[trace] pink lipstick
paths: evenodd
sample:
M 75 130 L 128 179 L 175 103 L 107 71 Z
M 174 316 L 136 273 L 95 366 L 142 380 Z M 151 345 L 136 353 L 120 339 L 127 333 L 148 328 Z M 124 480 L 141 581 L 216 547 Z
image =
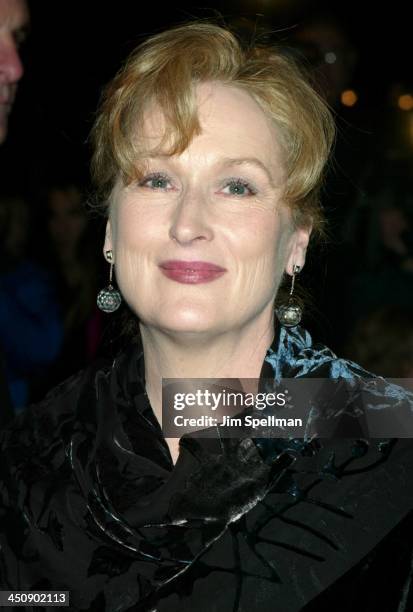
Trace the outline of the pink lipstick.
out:
M 226 269 L 211 263 L 202 261 L 193 261 L 169 260 L 161 263 L 159 266 L 163 274 L 167 277 L 178 282 L 186 284 L 196 284 L 210 282 L 222 276 L 226 271 Z

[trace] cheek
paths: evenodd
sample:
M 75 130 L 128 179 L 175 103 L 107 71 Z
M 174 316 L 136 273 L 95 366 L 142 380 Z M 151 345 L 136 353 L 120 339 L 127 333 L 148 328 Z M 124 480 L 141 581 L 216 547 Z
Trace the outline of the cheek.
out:
M 255 218 L 250 218 L 248 223 L 244 225 L 242 230 L 238 233 L 237 242 L 237 248 L 240 263 L 245 263 L 248 271 L 257 277 L 258 282 L 260 278 L 266 281 L 270 278 L 274 278 L 279 276 L 279 271 L 283 271 L 286 247 L 287 229 L 281 216 L 277 213 L 272 212 Z
M 117 281 L 123 293 L 127 295 L 139 287 L 144 293 L 144 287 L 153 280 L 154 263 L 157 258 L 163 225 L 158 218 L 135 206 L 126 205 L 117 210 L 115 218 L 111 219 L 112 237 L 115 256 L 115 268 Z
M 151 246 L 156 244 L 162 224 L 159 219 L 152 215 L 140 207 L 127 204 L 118 209 L 116 216 L 112 223 L 112 227 L 114 246 L 117 257 L 124 253 L 133 254 L 137 257 L 144 256 L 151 250 Z

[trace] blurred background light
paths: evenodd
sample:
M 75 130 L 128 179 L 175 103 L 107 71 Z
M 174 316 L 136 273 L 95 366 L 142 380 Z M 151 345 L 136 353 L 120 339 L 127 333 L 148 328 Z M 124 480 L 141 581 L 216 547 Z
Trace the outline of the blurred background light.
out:
M 337 57 L 335 53 L 333 52 L 326 52 L 324 58 L 326 63 L 331 64 L 333 64 L 337 61 Z
M 344 90 L 341 95 L 341 102 L 344 106 L 348 106 L 349 107 L 353 106 L 357 103 L 358 99 L 358 97 L 355 91 L 350 89 L 348 90 Z
M 413 109 L 413 96 L 410 94 L 404 94 L 398 97 L 398 106 L 401 110 L 405 111 L 409 111 Z

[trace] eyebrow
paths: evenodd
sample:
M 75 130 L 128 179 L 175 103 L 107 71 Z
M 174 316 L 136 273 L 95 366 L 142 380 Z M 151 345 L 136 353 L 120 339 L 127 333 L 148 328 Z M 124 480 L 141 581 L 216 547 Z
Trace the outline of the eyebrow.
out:
M 219 161 L 225 165 L 252 165 L 257 167 L 261 169 L 266 175 L 271 185 L 271 186 L 275 188 L 275 184 L 272 175 L 266 165 L 261 161 L 257 158 L 253 157 L 241 158 L 236 158 L 224 157 Z

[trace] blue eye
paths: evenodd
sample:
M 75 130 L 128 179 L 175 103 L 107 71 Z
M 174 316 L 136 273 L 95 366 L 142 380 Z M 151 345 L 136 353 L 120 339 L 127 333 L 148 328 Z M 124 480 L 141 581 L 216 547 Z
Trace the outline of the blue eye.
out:
M 150 189 L 159 190 L 167 190 L 170 180 L 167 176 L 160 173 L 155 173 L 144 178 L 139 184 L 139 186 L 149 187 Z
M 229 195 L 240 196 L 242 197 L 254 195 L 257 193 L 256 189 L 250 184 L 246 181 L 242 179 L 237 178 L 229 180 L 226 184 L 224 189 L 229 188 Z

